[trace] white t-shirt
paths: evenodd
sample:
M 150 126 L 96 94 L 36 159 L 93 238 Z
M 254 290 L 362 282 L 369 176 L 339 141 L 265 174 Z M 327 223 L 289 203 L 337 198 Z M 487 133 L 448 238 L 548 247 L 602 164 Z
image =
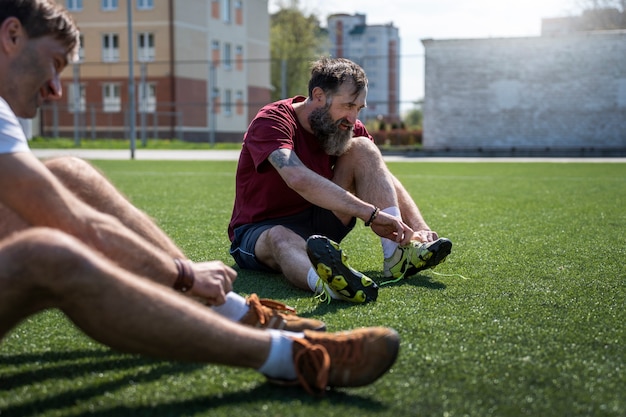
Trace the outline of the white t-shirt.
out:
M 18 119 L 6 101 L 0 96 L 0 154 L 20 152 L 30 152 L 27 139 Z

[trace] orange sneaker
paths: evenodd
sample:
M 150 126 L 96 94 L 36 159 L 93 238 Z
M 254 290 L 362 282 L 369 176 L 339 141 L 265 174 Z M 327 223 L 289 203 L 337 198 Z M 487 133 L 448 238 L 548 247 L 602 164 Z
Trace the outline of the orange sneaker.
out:
M 297 316 L 295 308 L 286 305 L 280 302 L 269 299 L 261 299 L 255 294 L 251 294 L 247 299 L 249 310 L 239 322 L 246 325 L 259 328 L 269 328 L 297 332 L 301 332 L 305 330 L 322 331 L 326 329 L 325 323 L 319 320 L 305 318 Z
M 296 369 L 297 379 L 293 381 L 267 379 L 271 382 L 282 385 L 300 385 L 308 392 L 314 395 L 321 395 L 328 387 L 356 387 L 370 384 L 386 373 L 396 360 L 399 349 L 399 336 L 395 330 L 383 327 L 368 327 L 345 332 L 333 333 L 324 333 L 304 331 L 305 337 L 301 339 L 294 339 L 293 348 L 293 357 Z

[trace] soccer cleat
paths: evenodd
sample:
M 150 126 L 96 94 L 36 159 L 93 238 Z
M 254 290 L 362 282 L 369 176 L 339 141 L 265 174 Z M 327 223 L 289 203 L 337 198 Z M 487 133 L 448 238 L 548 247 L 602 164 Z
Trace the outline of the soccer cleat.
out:
M 383 327 L 368 327 L 345 332 L 333 333 L 325 333 L 304 331 L 304 338 L 293 338 L 293 357 L 297 380 L 289 381 L 267 378 L 270 382 L 281 385 L 300 385 L 309 393 L 315 395 L 322 395 L 327 388 L 338 387 L 355 387 L 367 385 L 373 382 L 383 375 L 392 366 L 396 359 L 399 351 L 399 336 L 395 330 Z
M 312 235 L 307 240 L 307 253 L 311 262 L 319 277 L 343 300 L 358 303 L 363 303 L 369 301 L 376 301 L 378 293 L 378 286 L 373 280 L 361 273 L 351 268 L 347 262 L 347 256 L 337 243 L 321 235 Z
M 445 261 L 446 256 L 450 254 L 452 246 L 452 242 L 446 238 L 441 238 L 432 242 L 424 243 L 413 241 L 409 244 L 405 246 L 398 246 L 391 258 L 384 259 L 384 274 L 385 278 L 393 278 L 393 280 L 387 282 L 394 282 L 406 277 L 413 275 L 420 271 L 432 268 Z
M 283 330 L 294 332 L 301 332 L 305 330 L 321 331 L 325 331 L 326 327 L 325 323 L 319 320 L 305 318 L 297 316 L 294 308 L 274 300 L 266 299 L 261 299 L 255 294 L 251 294 L 247 299 L 249 310 L 239 322 L 242 324 L 259 328 L 267 328 Z

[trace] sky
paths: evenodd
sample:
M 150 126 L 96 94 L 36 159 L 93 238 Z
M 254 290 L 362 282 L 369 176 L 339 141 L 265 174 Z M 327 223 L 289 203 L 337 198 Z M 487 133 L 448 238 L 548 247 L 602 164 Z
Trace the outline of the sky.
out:
M 351 14 L 360 13 L 366 15 L 366 24 L 371 25 L 392 23 L 399 31 L 401 46 L 401 65 L 400 98 L 403 111 L 413 107 L 412 103 L 424 97 L 424 51 L 421 39 L 454 39 L 516 37 L 539 36 L 541 31 L 541 19 L 546 18 L 578 15 L 585 0 L 403 0 L 299 0 L 300 9 L 307 14 L 317 14 L 322 26 L 326 26 L 326 18 L 329 14 L 344 13 Z M 290 0 L 269 0 L 269 13 L 275 12 L 281 4 Z

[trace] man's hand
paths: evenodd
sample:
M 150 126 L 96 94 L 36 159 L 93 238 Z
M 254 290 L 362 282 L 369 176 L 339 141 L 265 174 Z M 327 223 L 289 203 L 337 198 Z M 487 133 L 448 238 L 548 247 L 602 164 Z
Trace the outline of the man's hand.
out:
M 423 230 L 418 230 L 414 231 L 413 236 L 411 240 L 416 240 L 420 242 L 425 243 L 434 241 L 438 239 L 438 234 L 434 231 L 425 229 Z
M 232 290 L 237 274 L 235 270 L 220 261 L 212 261 L 208 262 L 195 263 L 192 265 L 195 277 L 194 285 L 187 295 L 197 299 L 205 304 L 213 306 L 224 304 L 226 300 L 226 294 Z
M 414 231 L 407 225 L 403 222 L 401 218 L 393 216 L 380 211 L 370 226 L 373 232 L 380 236 L 394 241 L 401 245 L 407 245 L 414 235 Z

